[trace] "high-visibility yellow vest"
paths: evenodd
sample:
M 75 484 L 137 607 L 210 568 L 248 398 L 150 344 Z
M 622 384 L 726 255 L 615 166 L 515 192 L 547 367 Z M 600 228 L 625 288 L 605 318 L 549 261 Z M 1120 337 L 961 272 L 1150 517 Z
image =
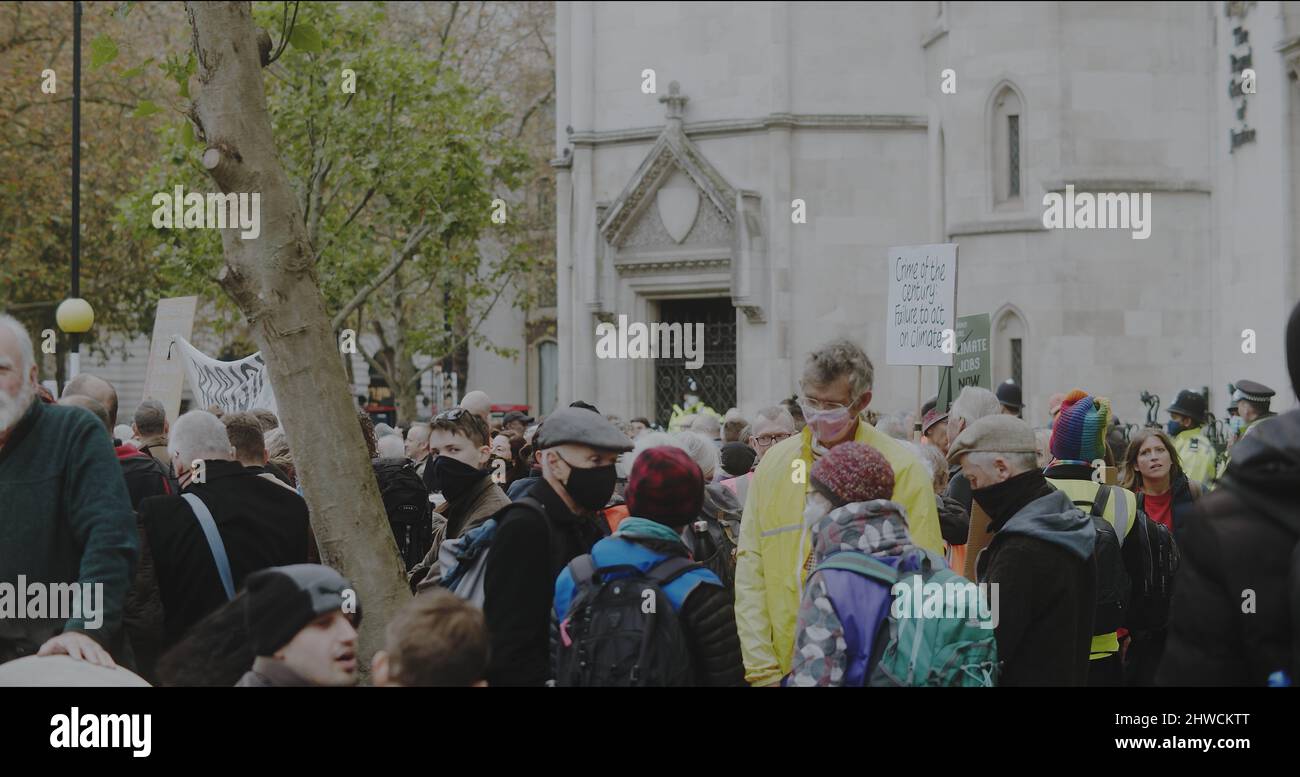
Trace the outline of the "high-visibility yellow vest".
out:
M 1118 486 L 1110 486 L 1114 489 L 1101 516 L 1115 527 L 1121 546 L 1134 526 L 1137 513 L 1137 499 L 1134 493 Z M 1087 513 L 1095 500 L 1101 484 L 1091 480 L 1057 479 L 1048 478 L 1048 482 L 1064 493 L 1076 504 L 1087 503 L 1079 508 Z M 1090 659 L 1095 660 L 1105 658 L 1119 652 L 1117 631 L 1106 634 L 1093 636 L 1090 651 Z
M 1215 463 L 1216 454 L 1212 445 L 1199 428 L 1191 428 L 1181 432 L 1172 440 L 1182 469 L 1189 479 L 1197 481 L 1207 486 L 1214 480 L 1216 472 Z

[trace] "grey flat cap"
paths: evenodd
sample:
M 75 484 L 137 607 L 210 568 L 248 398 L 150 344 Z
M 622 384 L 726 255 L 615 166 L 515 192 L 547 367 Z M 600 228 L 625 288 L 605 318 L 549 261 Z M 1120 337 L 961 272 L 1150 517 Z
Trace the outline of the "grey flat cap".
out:
M 545 418 L 535 441 L 538 450 L 565 444 L 581 444 L 597 449 L 622 452 L 632 450 L 634 446 L 628 437 L 602 416 L 584 409 L 570 407 L 557 410 Z
M 982 452 L 1011 453 L 1015 452 L 1036 453 L 1036 438 L 1032 428 L 1024 421 L 1013 416 L 1004 414 L 983 417 L 966 427 L 952 443 L 947 456 L 949 463 L 955 464 L 960 462 L 961 456 L 967 453 Z

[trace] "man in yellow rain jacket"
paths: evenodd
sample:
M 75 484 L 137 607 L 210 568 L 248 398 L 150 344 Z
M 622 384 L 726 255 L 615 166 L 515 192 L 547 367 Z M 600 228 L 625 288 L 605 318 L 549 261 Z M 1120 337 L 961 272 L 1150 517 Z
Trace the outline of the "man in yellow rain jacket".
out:
M 835 445 L 850 441 L 865 443 L 880 451 L 894 469 L 895 483 L 892 499 L 904 507 L 913 542 L 942 556 L 943 547 L 931 477 L 925 465 L 902 444 L 873 428 L 859 417 L 871 402 L 874 368 L 865 353 L 853 342 L 840 338 L 810 354 L 803 375 L 801 405 L 807 425 L 804 431 L 769 448 L 753 477 L 743 513 L 737 557 L 736 586 L 736 617 L 747 680 L 753 686 L 775 685 L 790 671 L 796 619 L 813 544 L 803 519 L 810 470 L 814 460 Z
M 1166 429 L 1174 444 L 1182 469 L 1189 479 L 1197 481 L 1207 488 L 1216 478 L 1216 452 L 1202 431 L 1206 410 L 1206 400 L 1200 393 L 1184 390 L 1179 392 L 1175 401 L 1168 409 L 1171 419 Z

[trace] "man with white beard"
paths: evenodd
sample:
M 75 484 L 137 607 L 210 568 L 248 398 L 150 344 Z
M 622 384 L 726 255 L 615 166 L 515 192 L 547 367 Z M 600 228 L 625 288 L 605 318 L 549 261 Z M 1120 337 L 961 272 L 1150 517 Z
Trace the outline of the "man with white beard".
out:
M 40 655 L 64 654 L 104 666 L 115 665 L 111 653 L 121 650 L 123 604 L 138 555 L 139 540 L 128 494 L 107 430 L 93 415 L 79 408 L 50 405 L 35 401 L 37 370 L 31 338 L 19 321 L 0 313 L 0 518 L 0 584 L 13 585 L 22 578 L 27 589 L 17 596 L 29 596 L 31 591 L 77 583 L 76 590 L 98 592 L 90 597 L 66 597 L 57 607 L 10 613 L 0 603 L 0 662 L 34 653 Z

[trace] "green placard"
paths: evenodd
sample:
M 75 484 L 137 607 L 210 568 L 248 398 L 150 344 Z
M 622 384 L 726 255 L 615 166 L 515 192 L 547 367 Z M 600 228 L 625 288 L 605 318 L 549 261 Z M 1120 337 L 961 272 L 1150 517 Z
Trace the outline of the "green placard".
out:
M 947 411 L 952 401 L 965 386 L 978 386 L 991 390 L 991 353 L 990 340 L 991 332 L 990 317 L 987 313 L 958 317 L 955 334 L 957 347 L 953 367 L 940 370 L 937 409 L 942 412 Z

